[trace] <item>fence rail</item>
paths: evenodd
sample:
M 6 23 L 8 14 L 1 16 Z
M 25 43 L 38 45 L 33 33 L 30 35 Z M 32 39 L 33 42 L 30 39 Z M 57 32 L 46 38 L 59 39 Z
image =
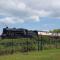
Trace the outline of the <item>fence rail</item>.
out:
M 39 36 L 35 36 L 32 38 L 25 38 L 11 39 L 1 39 L 0 37 L 0 55 L 5 54 L 11 54 L 17 52 L 22 52 L 35 51 L 33 50 L 37 51 L 41 51 L 47 49 L 49 49 L 60 48 L 60 37 L 58 36 L 49 36 L 43 35 L 45 36 L 41 35 Z

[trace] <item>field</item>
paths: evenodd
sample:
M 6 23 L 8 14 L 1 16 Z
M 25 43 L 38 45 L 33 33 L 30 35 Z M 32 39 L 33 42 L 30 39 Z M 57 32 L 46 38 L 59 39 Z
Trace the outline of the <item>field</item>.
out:
M 55 40 L 52 39 L 52 40 L 49 40 L 49 38 L 46 37 L 42 39 L 42 48 L 43 48 L 43 50 L 40 50 L 38 51 L 38 47 L 41 48 L 41 39 L 39 39 L 39 41 L 37 39 L 30 39 L 30 38 L 20 38 L 20 39 L 0 39 L 0 60 L 60 60 L 60 39 L 58 39 L 56 40 L 56 39 Z M 40 42 L 39 45 L 38 42 Z M 36 47 L 36 50 L 35 50 Z M 28 50 L 27 49 L 28 48 Z M 28 52 L 29 51 L 29 52 Z
M 25 53 L 17 53 L 10 55 L 6 55 L 0 56 L 0 60 L 60 60 L 60 49 L 52 49 L 50 50 L 45 50 L 41 51 L 37 52 L 39 51 Z

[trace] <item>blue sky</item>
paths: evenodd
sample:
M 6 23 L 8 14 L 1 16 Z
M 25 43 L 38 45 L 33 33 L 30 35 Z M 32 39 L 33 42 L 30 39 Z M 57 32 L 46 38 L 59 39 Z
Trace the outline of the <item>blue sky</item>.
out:
M 7 26 L 11 28 L 15 27 L 18 28 L 23 28 L 35 30 L 39 30 L 42 31 L 40 30 L 46 31 L 56 29 L 60 29 L 60 0 L 0 0 L 0 32 L 2 32 L 2 29 Z

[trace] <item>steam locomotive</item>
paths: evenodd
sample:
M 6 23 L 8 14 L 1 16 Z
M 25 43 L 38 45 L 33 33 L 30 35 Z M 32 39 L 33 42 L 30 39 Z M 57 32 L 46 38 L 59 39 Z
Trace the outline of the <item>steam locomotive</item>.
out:
M 38 32 L 36 31 L 29 30 L 21 28 L 11 28 L 5 27 L 7 28 L 3 28 L 2 37 L 3 38 L 32 38 L 33 36 L 37 36 L 38 34 Z

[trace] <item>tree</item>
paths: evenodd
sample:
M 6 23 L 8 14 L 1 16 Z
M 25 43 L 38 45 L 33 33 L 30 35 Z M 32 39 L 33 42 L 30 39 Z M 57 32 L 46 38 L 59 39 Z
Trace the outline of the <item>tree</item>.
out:
M 53 29 L 55 30 L 51 30 L 48 32 L 56 33 L 60 33 L 60 29 Z

